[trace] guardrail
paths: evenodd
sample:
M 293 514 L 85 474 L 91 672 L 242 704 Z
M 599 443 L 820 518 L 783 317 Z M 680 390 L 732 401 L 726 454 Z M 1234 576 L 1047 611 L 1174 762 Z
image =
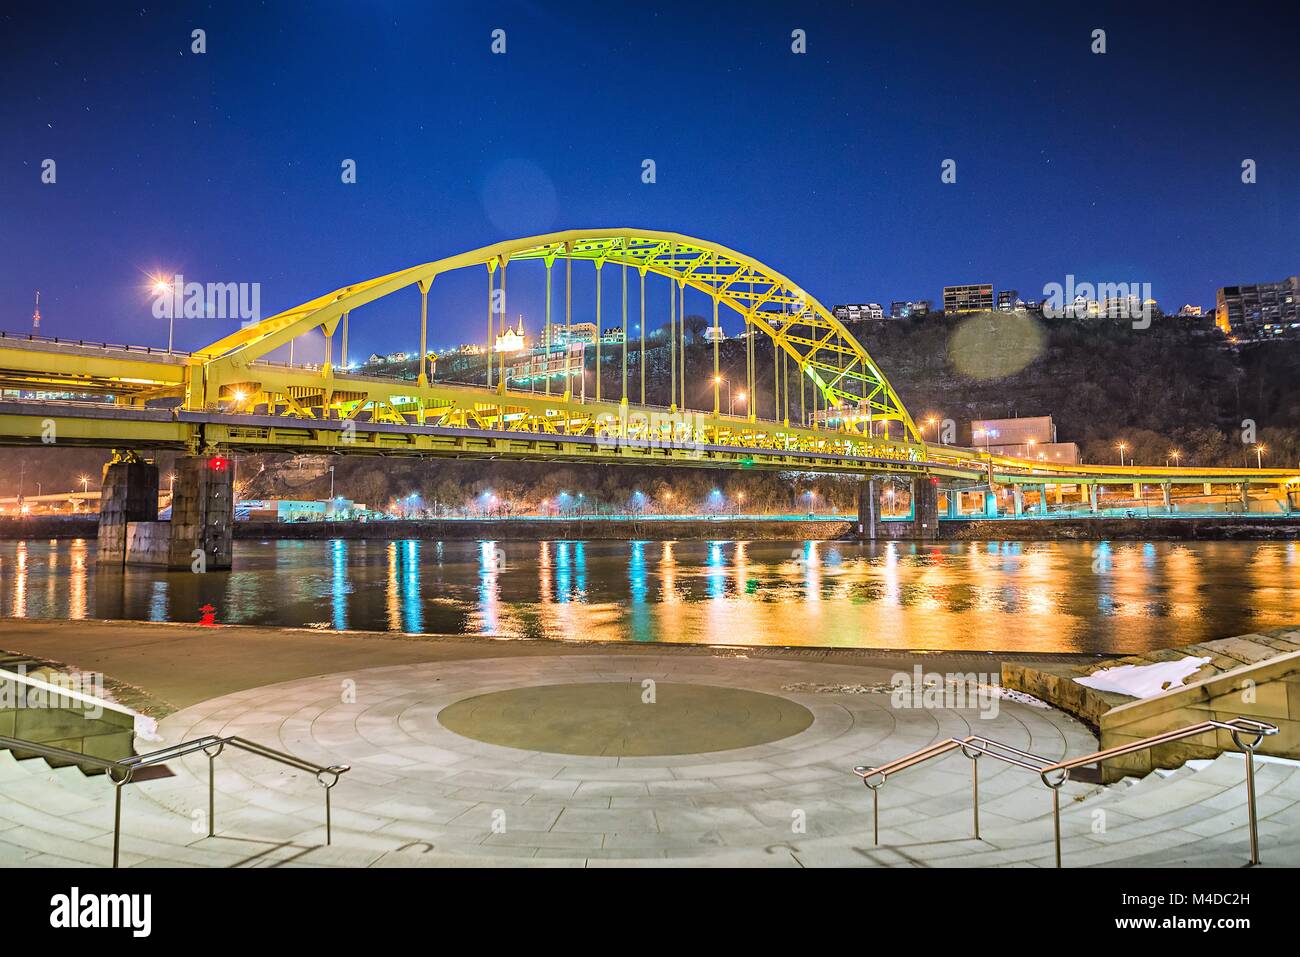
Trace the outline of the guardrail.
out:
M 91 767 L 105 771 L 114 786 L 114 813 L 113 868 L 119 867 L 122 787 L 131 781 L 139 769 L 152 766 L 202 750 L 208 757 L 209 779 L 208 837 L 215 837 L 215 760 L 227 746 L 248 752 L 312 774 L 325 791 L 326 845 L 332 844 L 330 793 L 342 774 L 351 769 L 346 765 L 319 766 L 290 755 L 237 736 L 204 736 L 144 754 L 117 760 L 110 760 L 32 741 L 0 735 L 0 747 L 64 761 L 83 767 Z
M 1072 769 L 1216 730 L 1227 730 L 1246 757 L 1246 779 L 1251 865 L 1259 865 L 1258 834 L 1253 754 L 1266 736 L 1278 733 L 1277 726 L 1238 717 L 1226 722 L 1209 720 L 1153 736 L 1128 744 L 1057 762 L 984 737 L 949 738 L 876 767 L 858 766 L 853 769 L 873 795 L 873 843 L 879 845 L 878 815 L 879 807 L 878 792 L 889 776 L 957 749 L 972 762 L 974 837 L 979 840 L 978 758 L 985 756 L 1037 773 L 1045 786 L 1051 789 L 1054 827 L 1055 864 L 1061 868 L 1061 834 L 1059 790 L 1066 782 Z M 1249 744 L 1242 740 L 1242 734 L 1255 737 Z M 1049 780 L 1049 775 L 1060 775 L 1056 781 Z M 879 775 L 879 782 L 871 783 Z

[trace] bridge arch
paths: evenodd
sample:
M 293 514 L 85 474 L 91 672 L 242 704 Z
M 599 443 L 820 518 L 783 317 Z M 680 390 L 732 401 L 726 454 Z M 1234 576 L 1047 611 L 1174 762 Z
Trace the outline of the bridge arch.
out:
M 573 230 L 510 240 L 348 285 L 237 331 L 193 353 L 185 400 L 188 408 L 213 408 L 252 376 L 251 366 L 270 352 L 320 327 L 329 341 L 350 311 L 416 284 L 425 298 L 438 276 L 469 267 L 487 268 L 489 291 L 499 271 L 503 288 L 510 263 L 540 260 L 545 267 L 549 292 L 552 267 L 562 261 L 567 271 L 574 263 L 591 262 L 598 270 L 607 265 L 634 271 L 643 283 L 646 275 L 662 276 L 676 285 L 684 309 L 684 289 L 693 289 L 710 297 L 715 304 L 713 324 L 719 325 L 718 307 L 727 307 L 743 319 L 750 344 L 760 335 L 774 342 L 773 360 L 783 355 L 781 369 L 772 369 L 779 396 L 773 408 L 783 408 L 788 422 L 793 391 L 809 387 L 814 413 L 820 408 L 823 417 L 843 415 L 836 430 L 870 433 L 881 422 L 899 422 L 895 438 L 918 443 L 923 441 L 909 413 L 881 369 L 851 332 L 815 297 L 785 275 L 750 256 L 713 242 L 670 232 L 626 228 Z M 673 384 L 673 400 L 686 404 L 685 364 L 680 381 Z M 427 349 L 427 314 L 421 316 L 422 353 Z M 327 350 L 326 376 L 334 375 Z M 548 312 L 547 326 L 561 326 Z

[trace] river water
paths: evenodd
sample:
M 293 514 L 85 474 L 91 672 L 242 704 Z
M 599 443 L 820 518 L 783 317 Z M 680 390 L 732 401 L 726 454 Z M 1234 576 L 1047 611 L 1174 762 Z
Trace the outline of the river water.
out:
M 316 541 L 236 542 L 234 571 L 202 573 L 96 569 L 93 540 L 0 542 L 0 617 L 73 619 L 104 618 L 501 637 L 718 644 L 1053 652 L 1135 652 L 1300 623 L 1300 542 L 970 543 L 857 545 L 835 542 L 667 542 L 555 541 L 546 542 Z

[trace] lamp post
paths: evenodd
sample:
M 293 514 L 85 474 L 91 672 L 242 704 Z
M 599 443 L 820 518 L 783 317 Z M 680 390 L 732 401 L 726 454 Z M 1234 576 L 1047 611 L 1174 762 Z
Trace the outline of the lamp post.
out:
M 731 386 L 729 378 L 714 375 L 713 380 L 715 385 L 725 384 L 727 392 L 727 403 L 729 416 L 733 414 L 733 408 Z
M 983 434 L 985 441 L 985 449 L 987 460 L 988 478 L 989 490 L 992 491 L 994 486 L 994 477 L 990 441 L 993 436 L 997 434 L 996 430 L 985 428 L 975 429 L 975 435 Z
M 1254 451 L 1257 453 L 1257 468 L 1262 468 L 1262 454 L 1267 451 L 1267 447 L 1263 444 L 1256 444 Z
M 172 285 L 160 277 L 155 280 L 153 287 L 153 291 L 156 296 L 172 293 Z M 174 303 L 168 310 L 169 325 L 168 332 L 168 354 L 170 355 L 173 350 L 173 339 L 175 311 Z
M 1126 443 L 1121 441 L 1115 446 L 1120 455 L 1120 465 L 1122 469 L 1125 465 L 1125 453 L 1128 447 Z

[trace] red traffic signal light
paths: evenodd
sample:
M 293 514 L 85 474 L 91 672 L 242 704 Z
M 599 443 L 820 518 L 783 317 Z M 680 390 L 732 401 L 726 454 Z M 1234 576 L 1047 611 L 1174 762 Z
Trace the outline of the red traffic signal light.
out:
M 229 459 L 221 456 L 214 456 L 208 460 L 208 467 L 211 471 L 219 473 L 227 471 L 229 467 Z

